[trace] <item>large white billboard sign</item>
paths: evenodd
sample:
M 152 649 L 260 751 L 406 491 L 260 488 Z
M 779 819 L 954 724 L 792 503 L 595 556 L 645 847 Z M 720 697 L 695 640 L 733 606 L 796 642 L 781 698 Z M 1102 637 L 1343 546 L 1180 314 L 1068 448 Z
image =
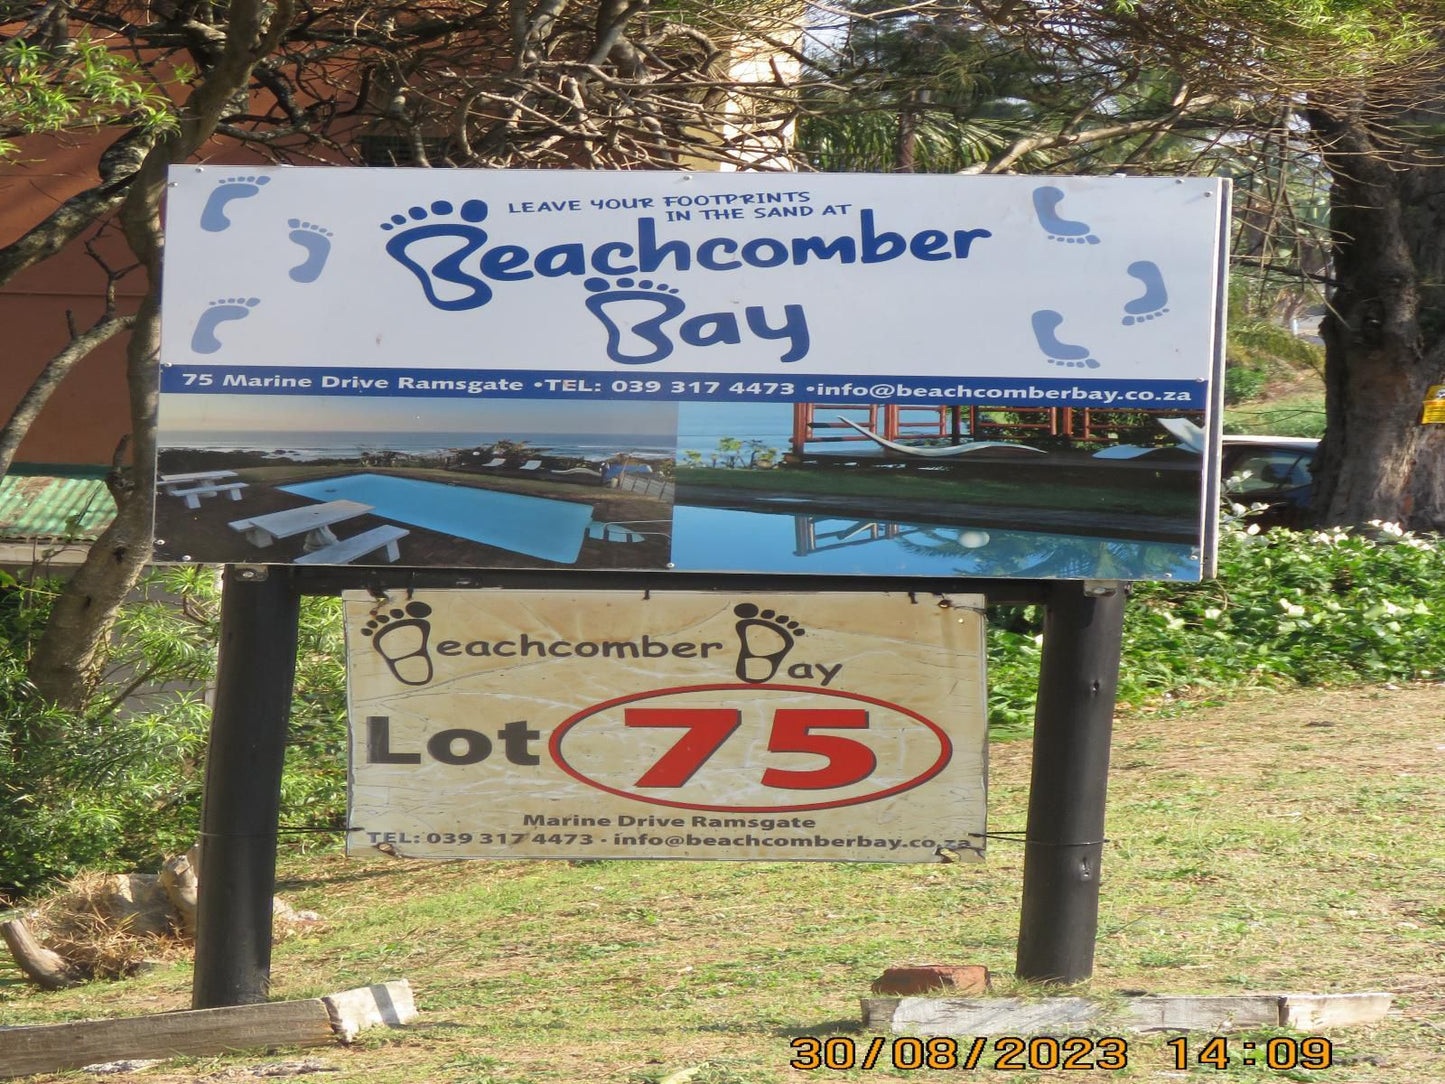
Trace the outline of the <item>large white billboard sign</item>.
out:
M 986 708 L 981 597 L 895 594 L 739 595 L 704 593 L 458 591 L 417 593 L 380 601 L 362 594 L 346 596 L 349 704 L 352 731 L 349 851 L 380 849 L 410 857 L 785 859 L 933 862 L 948 856 L 983 857 L 986 788 Z
M 172 559 L 597 567 L 893 575 L 942 574 L 951 558 L 966 574 L 1197 579 L 1209 563 L 1203 493 L 1220 318 L 1225 181 L 1194 178 L 1065 178 L 297 168 L 250 170 L 183 165 L 171 171 L 163 317 L 161 558 Z M 784 540 L 847 533 L 851 523 L 875 525 L 878 544 L 841 554 Z M 969 539 L 939 558 L 892 544 L 898 537 L 948 529 Z M 708 544 L 725 512 L 731 532 L 775 542 L 723 553 Z M 263 517 L 340 500 L 299 540 L 293 522 Z M 456 514 L 436 511 L 443 483 L 486 492 Z M 642 504 L 587 498 L 587 485 L 638 494 Z M 653 540 L 622 554 L 597 542 Z

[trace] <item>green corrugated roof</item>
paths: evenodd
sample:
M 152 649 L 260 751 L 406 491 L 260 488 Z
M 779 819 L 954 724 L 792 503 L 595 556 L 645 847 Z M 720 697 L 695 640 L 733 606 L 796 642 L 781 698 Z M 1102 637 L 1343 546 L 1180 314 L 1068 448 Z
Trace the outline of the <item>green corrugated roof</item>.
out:
M 0 481 L 0 540 L 60 540 L 93 541 L 115 515 L 115 506 L 103 480 L 97 478 L 10 474 Z

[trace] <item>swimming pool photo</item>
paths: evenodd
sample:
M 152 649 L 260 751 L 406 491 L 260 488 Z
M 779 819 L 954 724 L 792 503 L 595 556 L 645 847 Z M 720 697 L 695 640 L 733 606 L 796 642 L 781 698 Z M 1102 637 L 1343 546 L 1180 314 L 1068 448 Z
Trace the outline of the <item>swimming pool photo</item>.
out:
M 679 570 L 715 572 L 756 572 L 846 575 L 966 576 L 971 577 L 1199 580 L 1200 554 L 1195 544 L 932 523 L 903 523 L 824 514 L 774 513 L 699 506 L 675 505 L 671 558 Z
M 588 504 L 387 475 L 364 473 L 280 486 L 283 491 L 320 501 L 352 500 L 371 505 L 375 517 L 562 564 L 576 563 L 594 509 Z

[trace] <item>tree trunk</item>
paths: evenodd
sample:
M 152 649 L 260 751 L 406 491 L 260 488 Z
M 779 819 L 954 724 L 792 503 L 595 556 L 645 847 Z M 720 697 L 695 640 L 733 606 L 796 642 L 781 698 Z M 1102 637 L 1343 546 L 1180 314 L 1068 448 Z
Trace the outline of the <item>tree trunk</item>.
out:
M 93 687 L 111 629 L 123 601 L 137 583 L 151 555 L 156 463 L 156 419 L 159 394 L 159 312 L 163 237 L 160 210 L 168 166 L 192 156 L 215 131 L 223 113 L 248 83 L 255 63 L 275 49 L 295 13 L 292 0 L 278 0 L 267 23 L 262 0 L 235 0 L 230 4 L 225 47 L 217 62 L 187 101 L 178 126 L 151 148 L 131 181 L 119 222 L 147 277 L 147 292 L 135 317 L 127 352 L 127 386 L 130 400 L 132 468 L 118 471 L 111 490 L 117 501 L 117 515 L 60 594 L 27 669 L 39 695 L 70 711 L 82 708 Z
M 1431 162 L 1402 162 L 1400 149 L 1386 150 L 1359 117 L 1316 108 L 1309 116 L 1332 176 L 1331 215 L 1335 285 L 1322 331 L 1326 346 L 1326 432 L 1317 465 L 1313 517 L 1319 525 L 1363 525 L 1377 519 L 1417 530 L 1445 530 L 1445 426 L 1420 424 L 1427 387 L 1445 380 L 1445 167 Z
M 132 469 L 115 471 L 110 488 L 117 505 L 116 517 L 89 550 L 88 556 L 58 596 L 28 666 L 29 677 L 41 696 L 66 710 L 77 711 L 84 706 L 98 676 L 109 634 L 121 604 L 140 578 L 151 555 L 155 475 L 155 408 L 157 399 L 159 332 L 159 279 L 157 275 L 137 314 L 127 349 L 127 366 L 133 426 Z

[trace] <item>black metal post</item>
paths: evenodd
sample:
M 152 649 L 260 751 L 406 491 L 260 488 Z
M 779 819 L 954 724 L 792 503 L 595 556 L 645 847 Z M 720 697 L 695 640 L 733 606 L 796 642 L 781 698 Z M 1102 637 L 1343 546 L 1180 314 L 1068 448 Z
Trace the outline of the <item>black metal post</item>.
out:
M 298 643 L 299 598 L 285 570 L 226 567 L 222 598 L 220 656 L 208 754 L 202 817 L 200 879 L 192 1007 L 198 1009 L 265 1001 L 268 994 L 280 787 Z
M 1097 925 L 1107 779 L 1121 646 L 1126 588 L 1121 584 L 1094 585 L 1070 581 L 1049 586 L 1035 727 L 1020 929 L 1016 961 L 1017 976 L 1031 981 L 1073 983 L 1092 975 Z

